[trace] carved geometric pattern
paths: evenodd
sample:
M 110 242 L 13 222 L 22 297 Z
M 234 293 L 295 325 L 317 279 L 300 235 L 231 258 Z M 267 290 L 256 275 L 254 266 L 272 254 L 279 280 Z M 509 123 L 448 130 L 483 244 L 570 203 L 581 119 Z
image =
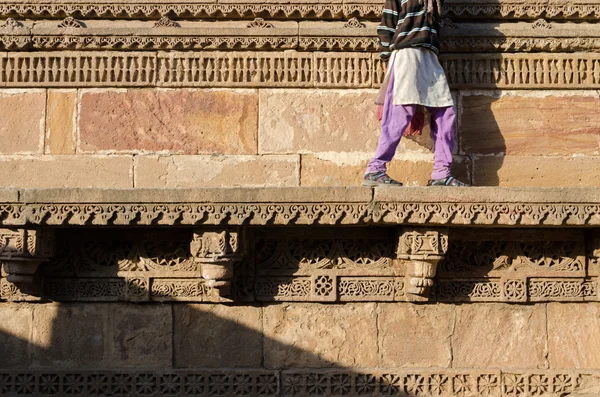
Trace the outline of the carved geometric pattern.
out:
M 525 372 L 517 371 L 504 372 L 500 371 L 420 370 L 380 370 L 366 373 L 337 370 L 324 371 L 314 370 L 297 370 L 271 371 L 256 369 L 211 371 L 207 370 L 171 370 L 161 371 L 125 370 L 121 371 L 43 370 L 0 370 L 0 395 L 16 395 L 30 397 L 58 395 L 88 396 L 92 395 L 167 396 L 305 396 L 313 395 L 320 396 L 446 396 L 450 397 L 475 396 L 519 397 L 555 395 L 567 395 L 578 391 L 583 384 L 597 387 L 597 378 L 595 373 L 562 372 L 533 370 Z
M 51 395 L 88 396 L 94 395 L 117 396 L 258 396 L 274 397 L 279 395 L 279 373 L 275 371 L 255 370 L 250 369 L 241 371 L 232 370 L 224 371 L 171 370 L 163 371 L 82 371 L 78 370 L 66 371 L 45 370 L 35 371 L 10 371 L 0 370 L 0 395 L 16 395 L 28 397 L 34 397 Z
M 0 57 L 0 83 L 10 87 L 101 87 L 105 86 L 226 87 L 269 87 L 374 88 L 379 86 L 384 78 L 383 67 L 377 54 L 332 52 L 229 52 L 207 51 L 190 53 L 178 52 L 62 52 L 10 53 L 5 57 Z M 560 54 L 441 54 L 440 61 L 445 70 L 450 86 L 455 89 L 499 88 L 522 89 L 596 89 L 600 87 L 600 54 L 590 53 Z
M 505 272 L 531 273 L 538 275 L 543 274 L 562 276 L 586 276 L 585 249 L 583 233 L 563 232 L 520 231 L 516 233 L 497 233 L 473 232 L 469 231 L 462 234 L 454 234 L 446 257 L 441 263 L 439 271 L 442 276 L 446 277 L 462 273 L 479 273 L 483 272 L 488 275 L 493 275 Z
M 533 372 L 527 373 L 505 373 L 498 371 L 485 371 L 479 372 L 442 370 L 434 372 L 413 371 L 407 370 L 402 372 L 392 371 L 379 371 L 370 373 L 320 372 L 308 372 L 284 371 L 282 375 L 282 396 L 310 395 L 329 396 L 349 395 L 354 396 L 409 396 L 413 397 L 426 396 L 501 396 L 521 397 L 540 395 L 562 395 L 577 390 L 586 375 L 570 373 Z
M 309 239 L 288 237 L 279 239 L 273 238 L 259 239 L 256 243 L 256 265 L 257 273 L 273 275 L 278 274 L 286 275 L 293 274 L 311 274 L 316 270 L 331 270 L 346 273 L 353 270 L 393 272 L 392 266 L 393 240 L 366 240 L 355 238 L 329 238 Z
M 354 17 L 377 20 L 381 18 L 382 5 L 377 2 L 347 2 L 336 4 L 300 2 L 265 3 L 203 3 L 199 2 L 187 3 L 176 2 L 172 0 L 154 3 L 129 1 L 121 1 L 97 3 L 89 1 L 55 3 L 48 1 L 3 2 L 0 6 L 0 16 L 15 15 L 23 17 L 45 18 L 49 16 L 55 18 L 67 15 L 83 15 L 100 18 L 151 18 L 157 15 L 173 15 L 179 18 L 203 19 L 212 18 L 253 18 L 261 16 L 291 19 L 347 19 Z M 600 18 L 600 5 L 591 0 L 566 0 L 552 4 L 509 0 L 483 0 L 475 4 L 470 2 L 445 4 L 443 12 L 447 15 L 468 18 L 512 18 L 535 19 L 542 17 L 546 19 L 577 19 Z

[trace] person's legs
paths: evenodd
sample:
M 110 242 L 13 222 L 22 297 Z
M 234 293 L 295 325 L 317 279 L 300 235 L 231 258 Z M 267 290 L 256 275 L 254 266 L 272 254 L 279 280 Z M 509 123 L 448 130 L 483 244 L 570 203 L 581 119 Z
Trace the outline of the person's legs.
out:
M 385 100 L 381 131 L 375 155 L 369 162 L 366 173 L 386 172 L 386 164 L 392 160 L 403 133 L 409 124 L 416 111 L 416 105 L 393 105 L 391 95 L 387 95 Z
M 454 146 L 454 123 L 456 115 L 453 107 L 433 108 L 428 108 L 431 115 L 431 131 L 434 147 L 434 164 L 433 171 L 431 176 L 432 180 L 438 180 L 448 178 L 451 174 L 451 167 L 453 159 L 452 154 Z

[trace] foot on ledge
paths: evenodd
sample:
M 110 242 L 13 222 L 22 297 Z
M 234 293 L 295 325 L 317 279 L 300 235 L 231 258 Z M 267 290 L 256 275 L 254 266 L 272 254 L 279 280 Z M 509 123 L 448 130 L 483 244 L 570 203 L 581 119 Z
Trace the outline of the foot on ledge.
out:
M 400 182 L 395 180 L 388 176 L 385 171 L 379 171 L 381 172 L 369 173 L 364 174 L 362 182 L 362 186 L 395 186 L 400 187 L 404 185 Z
M 462 187 L 466 187 L 471 185 L 462 182 L 455 178 L 451 176 L 449 176 L 449 177 L 441 179 L 431 180 L 430 179 L 427 185 L 428 186 L 441 186 Z

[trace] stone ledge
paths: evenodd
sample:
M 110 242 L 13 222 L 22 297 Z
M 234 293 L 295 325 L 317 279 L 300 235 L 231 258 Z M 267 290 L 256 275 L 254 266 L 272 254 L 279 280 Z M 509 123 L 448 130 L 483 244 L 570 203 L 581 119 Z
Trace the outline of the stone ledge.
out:
M 175 189 L 0 189 L 0 226 L 37 226 L 190 225 L 348 225 L 383 224 L 505 226 L 600 226 L 600 188 L 498 188 L 494 187 L 454 188 L 413 187 L 399 189 L 340 188 L 223 188 Z

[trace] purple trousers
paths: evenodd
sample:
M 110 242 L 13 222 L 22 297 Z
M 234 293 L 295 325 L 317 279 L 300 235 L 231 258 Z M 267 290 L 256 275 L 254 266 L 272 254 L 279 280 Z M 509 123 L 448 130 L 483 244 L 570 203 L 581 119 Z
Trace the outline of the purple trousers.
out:
M 385 98 L 382 122 L 382 129 L 375 155 L 369 162 L 366 173 L 386 171 L 386 164 L 392 160 L 403 134 L 416 112 L 417 105 L 394 105 L 392 101 L 393 83 L 393 74 L 392 74 Z M 453 107 L 427 107 L 431 116 L 431 133 L 434 144 L 434 165 L 431 179 L 443 179 L 449 176 L 452 163 L 452 152 L 454 145 L 454 123 L 456 115 Z

